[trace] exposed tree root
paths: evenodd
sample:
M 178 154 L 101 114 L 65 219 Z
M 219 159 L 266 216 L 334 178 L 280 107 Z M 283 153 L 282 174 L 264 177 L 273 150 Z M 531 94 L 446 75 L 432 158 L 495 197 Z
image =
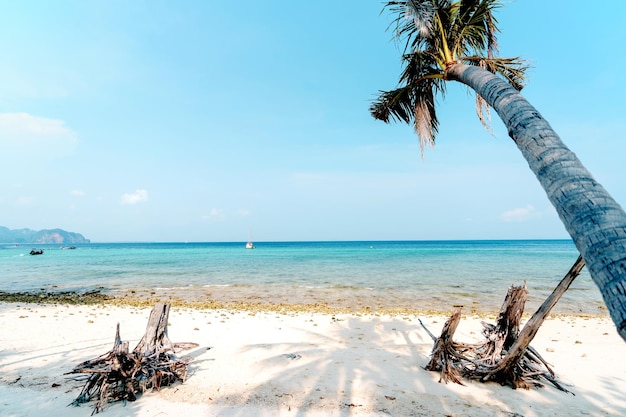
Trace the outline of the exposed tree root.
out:
M 105 354 L 77 365 L 69 374 L 89 374 L 79 396 L 70 404 L 75 406 L 95 400 L 92 415 L 102 411 L 107 403 L 121 400 L 135 401 L 138 395 L 150 389 L 157 389 L 172 384 L 178 381 L 184 382 L 187 375 L 187 368 L 190 360 L 186 358 L 176 358 L 175 351 L 198 347 L 195 343 L 172 344 L 167 335 L 167 324 L 170 306 L 167 304 L 157 303 L 151 312 L 145 334 L 133 351 L 129 353 L 129 343 L 121 341 L 119 323 L 117 327 L 113 348 Z
M 428 332 L 435 341 L 430 360 L 426 366 L 427 370 L 442 372 L 440 381 L 452 381 L 463 385 L 461 377 L 483 381 L 493 381 L 516 388 L 524 388 L 528 389 L 532 386 L 543 386 L 542 381 L 547 381 L 560 390 L 569 392 L 557 379 L 552 369 L 536 350 L 531 347 L 530 343 L 548 314 L 582 269 L 585 263 L 580 255 L 571 269 L 520 332 L 520 323 L 528 293 L 526 286 L 510 286 L 495 325 L 483 322 L 485 342 L 474 344 L 459 343 L 452 339 L 460 320 L 461 312 L 458 307 L 445 324 L 440 337 L 435 338 Z

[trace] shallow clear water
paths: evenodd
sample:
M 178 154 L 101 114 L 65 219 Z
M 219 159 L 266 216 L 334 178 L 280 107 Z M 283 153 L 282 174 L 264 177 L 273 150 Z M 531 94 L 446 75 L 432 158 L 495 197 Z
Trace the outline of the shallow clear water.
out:
M 132 292 L 165 293 L 188 299 L 214 299 L 228 301 L 280 302 L 293 304 L 316 303 L 353 307 L 431 309 L 447 311 L 454 305 L 464 305 L 464 310 L 497 311 L 510 285 L 519 285 L 526 281 L 530 292 L 527 310 L 536 308 L 568 271 L 578 254 L 570 240 L 510 241 L 397 241 L 345 242 L 258 242 L 254 250 L 246 250 L 244 243 L 122 243 L 77 245 L 76 250 L 64 250 L 55 245 L 38 245 L 46 251 L 40 256 L 29 256 L 30 246 L 0 245 L 0 290 L 9 292 L 26 291 L 84 291 L 98 289 L 118 295 Z M 604 312 L 600 293 L 584 270 L 556 307 L 557 312 L 596 314 Z

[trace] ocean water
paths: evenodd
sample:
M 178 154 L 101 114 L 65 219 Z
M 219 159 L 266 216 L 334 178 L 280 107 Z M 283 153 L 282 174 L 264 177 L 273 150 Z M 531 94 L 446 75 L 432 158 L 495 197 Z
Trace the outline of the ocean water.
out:
M 196 301 L 209 300 L 267 303 L 308 304 L 319 303 L 337 307 L 380 309 L 403 308 L 422 310 L 451 311 L 455 305 L 463 305 L 463 311 L 497 312 L 510 285 L 528 284 L 529 294 L 526 311 L 534 311 L 565 275 L 578 256 L 577 250 L 570 240 L 500 240 L 496 241 L 372 241 L 344 242 L 257 242 L 255 250 L 247 250 L 244 243 L 101 243 L 79 245 L 73 250 L 62 249 L 57 245 L 37 245 L 46 252 L 37 256 L 28 255 L 32 246 L 0 245 L 0 291 L 11 292 L 101 291 L 115 295 L 174 297 Z M 606 311 L 598 290 L 585 268 L 555 308 L 556 313 L 603 315 Z

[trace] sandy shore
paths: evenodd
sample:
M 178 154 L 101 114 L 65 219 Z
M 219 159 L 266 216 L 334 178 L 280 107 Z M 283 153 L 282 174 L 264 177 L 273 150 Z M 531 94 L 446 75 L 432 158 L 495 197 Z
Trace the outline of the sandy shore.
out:
M 419 317 L 434 334 L 438 335 L 447 317 L 442 316 L 330 314 L 326 313 L 285 313 L 179 309 L 173 307 L 170 313 L 169 335 L 172 342 L 197 342 L 200 347 L 186 353 L 194 357 L 186 383 L 144 394 L 137 402 L 111 404 L 104 412 L 104 416 L 315 416 L 591 416 L 626 416 L 626 343 L 618 336 L 609 318 L 556 317 L 545 322 L 532 345 L 552 364 L 558 376 L 575 395 L 563 393 L 551 386 L 526 391 L 468 381 L 466 386 L 439 383 L 439 374 L 423 370 L 433 343 L 418 321 Z M 112 346 L 116 324 L 120 322 L 122 339 L 130 341 L 131 349 L 145 332 L 149 308 L 110 306 L 66 306 L 2 303 L 0 307 L 0 416 L 89 416 L 92 406 L 67 407 L 80 391 L 81 384 L 62 375 L 79 363 L 107 352 Z M 461 323 L 455 339 L 467 342 L 480 340 L 480 317 L 465 317 Z

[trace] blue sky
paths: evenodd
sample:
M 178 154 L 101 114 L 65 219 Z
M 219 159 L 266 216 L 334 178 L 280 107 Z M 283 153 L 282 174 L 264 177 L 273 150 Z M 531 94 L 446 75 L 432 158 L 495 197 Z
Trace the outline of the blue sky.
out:
M 400 70 L 400 51 L 387 27 L 393 16 L 381 13 L 382 2 L 355 0 L 305 2 L 265 1 L 214 1 L 22 0 L 1 2 L 0 17 L 0 225 L 12 228 L 58 228 L 81 233 L 93 241 L 245 241 L 251 232 L 255 241 L 323 240 L 567 238 L 567 234 L 540 186 L 494 112 L 492 135 L 483 129 L 474 112 L 474 97 L 465 87 L 450 85 L 445 101 L 439 101 L 440 131 L 435 149 L 427 149 L 422 160 L 417 139 L 410 126 L 373 121 L 367 109 L 378 90 L 395 88 Z M 522 56 L 531 66 L 524 94 L 620 204 L 626 204 L 626 154 L 623 81 L 626 2 L 605 1 L 601 8 L 576 7 L 575 1 L 507 1 L 497 13 L 501 56 Z

